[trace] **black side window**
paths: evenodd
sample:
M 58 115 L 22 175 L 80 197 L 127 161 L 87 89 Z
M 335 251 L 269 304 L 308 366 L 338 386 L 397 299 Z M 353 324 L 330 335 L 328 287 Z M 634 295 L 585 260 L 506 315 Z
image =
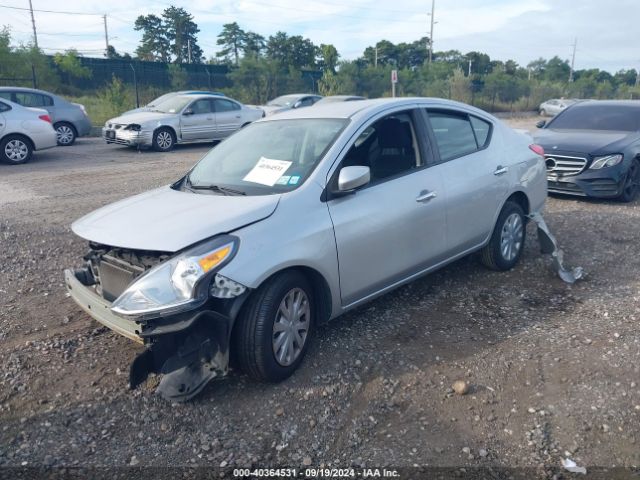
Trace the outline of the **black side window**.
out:
M 382 118 L 365 129 L 355 141 L 343 160 L 342 167 L 358 165 L 370 167 L 372 183 L 416 168 L 421 164 L 415 130 L 410 112 L 401 112 Z
M 196 101 L 191 105 L 191 109 L 192 109 L 194 114 L 203 114 L 212 113 L 211 102 L 207 99 L 201 99 Z
M 491 130 L 491 125 L 490 123 L 473 116 L 470 116 L 472 126 L 476 136 L 477 143 L 479 148 L 485 147 L 489 142 L 489 138 Z
M 232 111 L 241 109 L 240 108 L 240 106 L 231 101 L 219 99 L 215 99 L 215 111 L 219 113 L 224 112 Z
M 445 161 L 454 158 L 469 154 L 479 149 L 473 127 L 468 115 L 461 112 L 429 111 L 429 120 L 436 139 L 437 146 L 440 154 L 441 160 Z M 485 141 L 486 143 L 489 131 L 486 131 Z
M 300 103 L 300 107 L 305 107 L 310 106 L 314 104 L 314 98 L 312 97 L 307 97 L 303 99 L 302 99 Z
M 45 101 L 45 97 L 44 95 L 26 92 L 15 92 L 16 103 L 26 107 L 40 107 L 47 106 L 50 104 Z
M 8 91 L 0 91 L 0 98 L 3 98 L 7 100 L 12 101 L 12 93 Z
M 8 105 L 2 102 L 0 102 L 0 112 L 5 112 L 11 110 L 11 107 Z

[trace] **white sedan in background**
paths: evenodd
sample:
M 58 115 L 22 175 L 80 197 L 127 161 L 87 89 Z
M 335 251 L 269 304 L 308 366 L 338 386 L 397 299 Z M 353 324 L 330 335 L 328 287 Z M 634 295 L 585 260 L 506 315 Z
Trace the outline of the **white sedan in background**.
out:
M 57 143 L 57 135 L 52 125 L 48 112 L 42 109 L 24 107 L 4 99 L 3 98 L 0 102 L 0 161 L 12 164 L 19 164 L 27 162 L 31 158 L 33 151 L 55 147 Z
M 247 106 L 227 97 L 220 97 L 209 94 L 194 95 L 190 94 L 177 94 L 157 103 L 150 109 L 143 111 L 122 115 L 107 121 L 102 131 L 103 137 L 107 143 L 114 143 L 134 147 L 150 147 L 157 151 L 165 152 L 170 150 L 178 143 L 210 142 L 224 139 L 239 129 L 264 116 L 262 109 Z
M 539 109 L 539 114 L 542 116 L 554 116 L 558 114 L 565 109 L 577 102 L 577 100 L 573 99 L 550 99 L 540 104 Z

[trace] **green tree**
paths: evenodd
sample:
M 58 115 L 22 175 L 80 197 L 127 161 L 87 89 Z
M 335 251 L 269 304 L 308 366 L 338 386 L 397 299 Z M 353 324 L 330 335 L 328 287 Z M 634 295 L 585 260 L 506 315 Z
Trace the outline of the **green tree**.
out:
M 320 56 L 320 66 L 325 72 L 329 71 L 330 72 L 335 73 L 337 64 L 339 59 L 339 54 L 337 50 L 334 45 L 330 44 L 321 44 L 319 48 Z
M 203 52 L 197 41 L 197 35 L 200 30 L 197 25 L 193 20 L 193 16 L 184 9 L 180 7 L 169 6 L 162 14 L 165 33 L 170 43 L 170 50 L 174 57 L 176 63 L 202 63 L 203 57 Z
M 223 31 L 218 35 L 217 44 L 223 47 L 221 51 L 216 53 L 217 57 L 223 58 L 227 61 L 233 60 L 236 66 L 239 66 L 240 53 L 246 46 L 247 36 L 246 32 L 235 22 L 223 25 Z
M 139 16 L 136 20 L 134 26 L 134 30 L 143 32 L 142 40 L 136 50 L 136 55 L 140 60 L 151 61 L 158 61 L 166 63 L 170 62 L 170 44 L 165 26 L 162 18 L 152 14 L 144 16 Z
M 88 68 L 83 66 L 80 61 L 78 52 L 74 49 L 68 49 L 64 54 L 56 53 L 53 60 L 62 73 L 66 74 L 70 77 L 77 78 L 90 78 L 92 74 L 91 70 Z
M 250 31 L 246 31 L 244 38 L 244 44 L 242 50 L 244 55 L 253 55 L 258 57 L 262 56 L 266 48 L 266 39 L 261 35 Z

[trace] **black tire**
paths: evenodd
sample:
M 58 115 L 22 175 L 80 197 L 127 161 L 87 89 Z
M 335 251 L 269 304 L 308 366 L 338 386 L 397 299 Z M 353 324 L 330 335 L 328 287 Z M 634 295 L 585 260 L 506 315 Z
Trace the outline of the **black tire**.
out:
M 619 197 L 620 201 L 627 203 L 634 201 L 637 197 L 640 190 L 640 162 L 633 160 L 627 173 L 624 184 L 622 193 Z
M 33 147 L 30 140 L 23 136 L 19 135 L 9 135 L 0 141 L 0 159 L 5 162 L 11 164 L 22 164 L 27 162 L 31 159 L 33 152 Z
M 251 377 L 260 381 L 273 382 L 279 382 L 289 377 L 298 368 L 304 357 L 312 337 L 314 325 L 314 300 L 313 291 L 308 281 L 301 273 L 294 271 L 288 271 L 276 275 L 259 287 L 247 301 L 243 308 L 235 326 L 232 337 L 234 364 Z M 289 365 L 283 365 L 277 360 L 273 342 L 277 335 L 283 335 L 284 333 L 274 332 L 274 327 L 281 303 L 290 293 L 302 290 L 306 295 L 308 303 L 309 321 L 301 350 Z
M 77 132 L 74 126 L 67 122 L 59 122 L 54 125 L 57 136 L 57 144 L 60 146 L 70 146 L 74 144 L 76 140 L 77 136 Z
M 517 264 L 523 251 L 526 237 L 526 223 L 523 209 L 516 202 L 508 201 L 505 204 L 499 216 L 490 240 L 481 252 L 481 261 L 487 267 L 494 270 L 501 271 L 509 270 Z M 508 229 L 507 221 L 512 220 L 514 215 L 519 216 L 519 224 L 521 229 L 520 240 L 517 247 L 514 246 L 515 252 L 515 256 L 505 255 L 502 247 L 503 229 Z
M 176 139 L 174 132 L 169 128 L 164 127 L 158 129 L 154 131 L 153 136 L 152 145 L 153 149 L 159 152 L 167 152 L 173 149 Z

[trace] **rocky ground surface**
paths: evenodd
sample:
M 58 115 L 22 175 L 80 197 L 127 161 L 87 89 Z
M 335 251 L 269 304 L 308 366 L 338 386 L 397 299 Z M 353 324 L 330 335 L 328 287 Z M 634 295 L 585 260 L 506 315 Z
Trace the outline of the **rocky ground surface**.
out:
M 237 372 L 208 386 L 201 396 L 186 404 L 170 404 L 153 394 L 156 378 L 134 392 L 127 389 L 128 367 L 141 347 L 97 325 L 66 296 L 61 270 L 78 265 L 87 245 L 71 233 L 70 222 L 99 206 L 177 179 L 210 146 L 185 146 L 167 154 L 134 151 L 89 139 L 72 146 L 38 153 L 29 165 L 0 167 L 0 466 L 269 466 L 524 466 L 540 478 L 549 477 L 567 456 L 583 467 L 638 467 L 640 463 L 640 292 L 639 269 L 640 205 L 550 197 L 545 216 L 566 252 L 567 263 L 584 266 L 588 278 L 572 286 L 560 282 L 550 267 L 549 259 L 540 257 L 531 225 L 522 262 L 512 272 L 498 273 L 486 270 L 472 256 L 383 297 L 320 328 L 301 369 L 291 378 L 278 386 L 255 383 Z M 460 396 L 451 388 L 456 380 L 467 381 L 470 391 Z M 530 128 L 536 119 L 513 120 L 515 126 Z

